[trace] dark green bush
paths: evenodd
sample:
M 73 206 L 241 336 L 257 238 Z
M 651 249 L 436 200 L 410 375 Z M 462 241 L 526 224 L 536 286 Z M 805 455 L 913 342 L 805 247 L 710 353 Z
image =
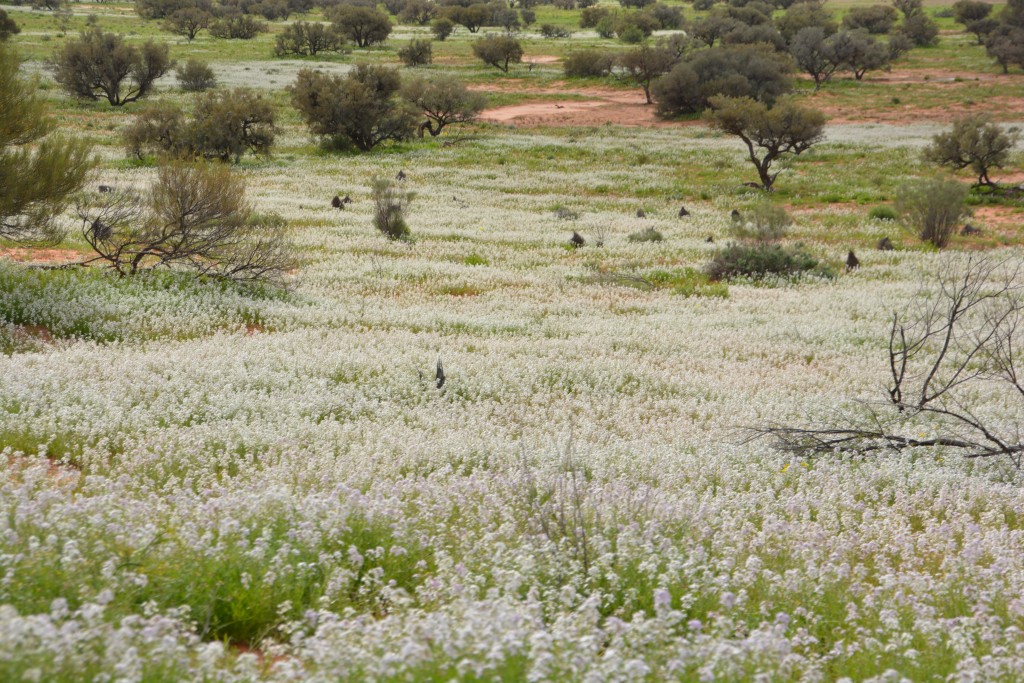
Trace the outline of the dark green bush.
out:
M 822 265 L 800 245 L 788 247 L 777 244 L 764 243 L 730 244 L 716 254 L 705 270 L 710 280 L 716 281 L 740 278 L 759 279 L 774 276 L 789 278 L 805 274 L 813 274 L 829 277 L 833 274 L 831 269 Z
M 205 62 L 195 59 L 191 59 L 179 66 L 176 71 L 176 77 L 181 88 L 187 92 L 197 92 L 207 90 L 216 87 L 216 79 L 212 68 Z
M 631 242 L 660 242 L 664 240 L 663 234 L 651 226 L 645 229 L 631 234 L 626 238 Z
M 563 69 L 566 77 L 602 77 L 610 75 L 615 64 L 615 55 L 609 51 L 595 48 L 574 51 L 566 57 L 563 63 Z

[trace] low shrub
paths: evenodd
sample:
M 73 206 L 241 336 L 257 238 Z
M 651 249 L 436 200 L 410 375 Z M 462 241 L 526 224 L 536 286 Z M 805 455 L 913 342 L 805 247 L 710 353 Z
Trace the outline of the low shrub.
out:
M 411 67 L 416 66 L 427 65 L 432 62 L 432 52 L 431 41 L 424 39 L 414 39 L 398 50 L 398 56 L 404 65 Z
M 896 203 L 896 208 L 905 225 L 916 233 L 920 239 L 931 244 L 940 249 L 946 246 L 956 230 L 961 218 L 966 212 L 965 201 L 968 189 L 962 184 L 954 180 L 928 179 L 910 183 L 900 188 Z
M 540 26 L 539 31 L 542 37 L 550 39 L 569 38 L 573 34 L 569 30 L 556 25 L 544 23 Z
M 631 242 L 660 242 L 664 240 L 663 234 L 651 226 L 643 230 L 632 233 L 626 238 Z
M 744 244 L 733 243 L 728 245 L 716 254 L 704 271 L 712 282 L 742 278 L 758 280 L 774 276 L 785 278 L 791 278 L 806 274 L 830 277 L 834 274 L 830 267 L 820 264 L 802 245 L 788 246 L 766 243 Z
M 175 73 L 180 86 L 185 92 L 199 92 L 216 87 L 216 79 L 212 68 L 205 62 L 195 59 L 190 59 L 182 65 L 179 65 Z
M 385 178 L 378 177 L 373 179 L 372 186 L 373 199 L 375 208 L 373 220 L 373 224 L 379 231 L 390 239 L 395 240 L 407 239 L 410 235 L 410 230 L 405 219 L 405 213 L 409 204 L 413 198 L 413 194 L 403 189 L 398 182 Z
M 869 211 L 869 218 L 881 221 L 896 221 L 899 216 L 896 210 L 890 206 L 883 205 L 874 207 Z
M 568 77 L 604 77 L 610 75 L 615 64 L 615 55 L 609 51 L 600 49 L 585 49 L 572 52 L 565 59 L 563 65 L 564 74 Z

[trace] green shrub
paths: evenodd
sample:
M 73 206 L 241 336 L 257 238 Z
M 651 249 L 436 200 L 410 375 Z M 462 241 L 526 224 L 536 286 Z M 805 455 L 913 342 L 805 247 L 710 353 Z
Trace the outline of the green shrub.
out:
M 906 226 L 916 232 L 920 239 L 941 249 L 947 245 L 966 210 L 964 203 L 968 189 L 962 184 L 954 180 L 928 179 L 907 184 L 900 189 L 896 203 L 896 208 Z
M 686 268 L 672 271 L 658 270 L 647 274 L 645 279 L 651 282 L 657 289 L 669 289 L 673 294 L 685 297 L 705 297 L 728 298 L 728 286 L 722 282 L 712 282 L 706 273 L 693 268 Z
M 542 37 L 550 39 L 568 38 L 571 37 L 571 31 L 562 27 L 555 25 L 546 23 L 541 25 L 539 31 Z
M 413 67 L 430 64 L 432 61 L 432 50 L 431 41 L 424 39 L 414 39 L 398 50 L 398 56 L 405 66 Z
M 454 30 L 455 24 L 449 19 L 441 17 L 434 20 L 431 24 L 431 30 L 436 40 L 443 41 L 449 37 Z
M 375 209 L 373 223 L 378 230 L 392 240 L 407 239 L 410 234 L 410 230 L 405 220 L 405 213 L 409 204 L 413 198 L 413 194 L 400 187 L 399 182 L 385 178 L 375 177 L 372 183 L 372 192 Z
M 175 73 L 180 86 L 185 92 L 199 92 L 216 87 L 216 79 L 212 68 L 205 62 L 195 59 L 190 59 L 182 65 L 179 65 Z
M 564 60 L 563 65 L 564 74 L 568 77 L 604 77 L 610 75 L 615 64 L 615 56 L 611 51 L 600 49 L 585 49 L 571 52 Z
M 899 216 L 897 212 L 893 207 L 885 205 L 873 207 L 869 213 L 869 218 L 881 221 L 896 221 Z
M 659 231 L 652 227 L 649 227 L 645 229 L 631 234 L 626 238 L 631 242 L 660 242 L 664 240 L 663 236 Z
M 704 271 L 712 282 L 739 278 L 760 279 L 775 276 L 790 278 L 806 274 L 812 274 L 828 277 L 833 275 L 831 269 L 820 264 L 818 260 L 808 253 L 802 245 L 787 247 L 777 244 L 758 243 L 754 244 L 730 244 L 716 254 Z

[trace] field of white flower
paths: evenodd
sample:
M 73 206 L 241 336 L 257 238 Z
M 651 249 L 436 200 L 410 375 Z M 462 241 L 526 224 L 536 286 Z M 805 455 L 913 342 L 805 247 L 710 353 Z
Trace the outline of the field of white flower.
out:
M 833 278 L 759 286 L 736 284 L 696 297 L 686 287 L 635 287 L 637 275 L 653 283 L 685 280 L 727 236 L 730 209 L 751 203 L 731 178 L 749 172 L 736 146 L 695 127 L 670 130 L 607 129 L 552 134 L 495 130 L 462 144 L 356 157 L 304 154 L 299 133 L 270 161 L 247 168 L 250 192 L 261 209 L 280 211 L 294 226 L 303 261 L 288 292 L 257 291 L 166 275 L 117 280 L 95 270 L 43 272 L 0 263 L 0 347 L 0 567 L 0 681 L 834 681 L 1017 681 L 1024 670 L 1024 493 L 1007 462 L 966 461 L 932 450 L 873 458 L 793 459 L 763 442 L 744 443 L 743 426 L 800 422 L 853 410 L 853 399 L 884 396 L 889 320 L 954 256 L 916 251 L 860 251 L 862 269 Z M 402 171 L 416 196 L 408 216 L 413 243 L 388 243 L 371 227 L 370 177 Z M 848 247 L 818 221 L 799 218 L 793 233 L 838 267 Z M 727 190 L 704 200 L 684 169 L 700 165 L 728 175 Z M 853 209 L 844 218 L 847 232 L 873 241 L 896 230 Z M 848 156 L 860 130 L 851 126 L 822 148 L 822 155 Z M 152 171 L 107 170 L 104 181 L 141 184 Z M 631 243 L 626 236 L 651 225 L 665 235 L 663 242 Z M 876 172 L 906 163 L 906 149 L 887 152 Z M 355 199 L 342 213 L 327 204 L 336 191 Z M 838 168 L 818 179 L 818 188 L 844 185 Z M 583 249 L 566 248 L 574 229 L 590 242 Z M 442 389 L 433 382 L 438 358 L 447 376 Z M 867 182 L 846 192 L 880 192 Z M 559 206 L 580 214 L 559 219 Z

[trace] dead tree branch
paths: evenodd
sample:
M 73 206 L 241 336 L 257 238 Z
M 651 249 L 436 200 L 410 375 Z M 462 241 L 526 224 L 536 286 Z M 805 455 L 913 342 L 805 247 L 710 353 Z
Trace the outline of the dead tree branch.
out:
M 1020 373 L 1024 358 L 1024 304 L 1021 262 L 972 257 L 960 264 L 952 264 L 939 275 L 937 288 L 921 293 L 905 311 L 894 313 L 889 333 L 888 360 L 890 379 L 886 404 L 862 403 L 861 425 L 809 427 L 771 426 L 749 430 L 750 438 L 770 437 L 784 450 L 803 455 L 842 452 L 868 453 L 932 447 L 955 449 L 967 458 L 1006 456 L 1020 469 L 1024 455 L 1020 422 L 1024 412 L 1024 378 Z

